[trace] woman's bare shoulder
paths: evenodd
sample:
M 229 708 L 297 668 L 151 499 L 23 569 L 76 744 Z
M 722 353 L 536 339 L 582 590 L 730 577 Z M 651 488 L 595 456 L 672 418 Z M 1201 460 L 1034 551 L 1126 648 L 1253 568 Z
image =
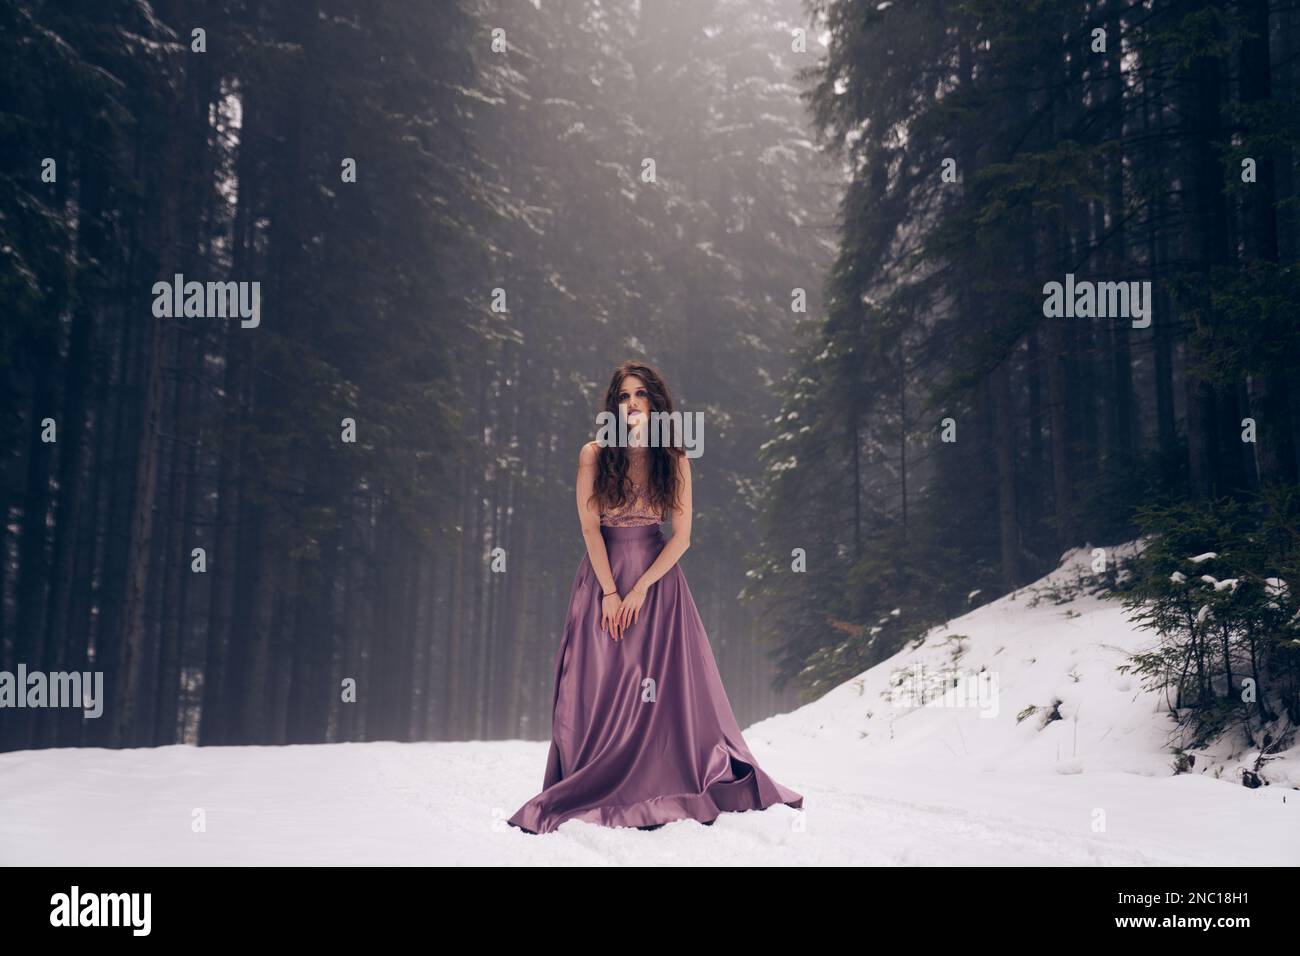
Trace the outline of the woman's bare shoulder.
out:
M 600 447 L 598 442 L 594 440 L 584 444 L 580 451 L 580 462 L 587 464 L 594 464 L 597 459 Z

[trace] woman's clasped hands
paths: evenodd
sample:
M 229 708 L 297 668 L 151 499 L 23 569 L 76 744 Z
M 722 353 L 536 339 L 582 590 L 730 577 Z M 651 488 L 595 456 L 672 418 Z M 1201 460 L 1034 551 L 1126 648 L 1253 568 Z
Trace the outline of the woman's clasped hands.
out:
M 622 639 L 628 628 L 639 620 L 639 614 L 647 595 L 647 588 L 639 583 L 631 589 L 625 597 L 621 597 L 615 592 L 605 595 L 602 601 L 602 626 L 610 635 L 612 640 L 617 641 Z

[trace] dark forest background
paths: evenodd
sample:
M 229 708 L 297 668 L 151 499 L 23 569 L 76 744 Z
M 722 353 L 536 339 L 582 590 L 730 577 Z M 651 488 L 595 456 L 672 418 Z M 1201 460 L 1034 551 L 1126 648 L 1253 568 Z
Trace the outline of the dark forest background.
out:
M 554 654 L 582 544 L 572 498 L 577 458 L 613 366 L 634 357 L 661 368 L 681 409 L 705 413 L 706 453 L 694 463 L 696 523 L 685 566 L 741 725 L 828 690 L 940 621 L 1042 576 L 1070 547 L 1132 540 L 1153 502 L 1211 507 L 1297 484 L 1300 423 L 1296 360 L 1299 5 L 1282 0 L 895 0 L 643 0 L 638 2 L 0 0 L 0 295 L 0 669 L 104 670 L 110 711 L 100 722 L 59 710 L 7 712 L 0 748 L 546 737 Z M 180 272 L 188 279 L 262 282 L 262 324 L 152 316 L 152 284 Z M 1069 274 L 1095 281 L 1151 280 L 1156 297 L 1149 329 L 1121 319 L 1043 317 L 1043 285 Z M 342 678 L 358 679 L 358 704 L 339 703 Z M 941 419 L 956 421 L 957 442 L 940 442 Z M 345 417 L 356 419 L 357 443 L 339 440 Z M 791 573 L 793 549 L 807 553 L 807 573 Z M 491 572 L 493 549 L 505 549 L 507 572 Z M 206 550 L 207 571 L 192 572 L 192 549 Z M 1246 417 L 1258 422 L 1258 441 L 1241 441 Z
M 1300 725 L 1300 657 L 1294 586 L 1278 607 L 1270 605 L 1269 580 L 1300 581 L 1300 512 L 1295 499 L 1300 428 L 1297 160 L 1300 155 L 1300 5 L 1282 0 L 935 1 L 811 4 L 834 36 L 826 62 L 811 75 L 816 122 L 852 170 L 823 323 L 811 328 L 784 393 L 783 428 L 768 442 L 767 535 L 752 589 L 769 605 L 765 632 L 780 639 L 782 673 L 803 671 L 808 692 L 824 691 L 890 655 L 929 627 L 1041 577 L 1073 547 L 1106 547 L 1146 535 L 1176 538 L 1180 563 L 1133 568 L 1146 587 L 1176 574 L 1243 580 L 1233 611 L 1188 590 L 1178 595 L 1192 619 L 1162 667 L 1175 704 L 1239 704 L 1240 678 L 1260 662 L 1261 699 L 1275 691 Z M 1136 329 L 1129 318 L 1044 318 L 1044 284 L 1077 280 L 1152 282 L 1151 326 Z M 839 529 L 824 545 L 819 574 L 784 574 L 782 545 L 810 527 Z M 1199 552 L 1222 552 L 1214 565 L 1187 564 Z M 955 421 L 957 441 L 940 441 L 944 418 Z M 940 175 L 948 159 L 955 163 L 956 183 Z M 1254 420 L 1255 441 L 1243 441 L 1247 418 Z M 1212 604 L 1219 620 L 1195 619 Z M 1269 656 L 1255 642 L 1266 632 Z
M 735 600 L 756 535 L 756 457 L 791 358 L 791 286 L 806 286 L 813 315 L 834 249 L 834 215 L 844 176 L 818 155 L 796 87 L 788 27 L 801 13 L 798 2 L 776 3 L 278 2 L 3 2 L 0 115 L 5 145 L 0 217 L 3 291 L 0 624 L 4 669 L 104 669 L 111 712 L 97 722 L 70 711 L 5 711 L 3 746 L 271 743 L 376 739 L 544 738 L 549 732 L 554 658 L 583 544 L 573 497 L 577 464 L 615 365 L 634 356 L 659 365 L 681 408 L 706 414 L 706 455 L 696 463 L 696 542 L 685 565 L 739 719 L 750 721 L 791 705 L 794 690 L 774 691 L 768 649 L 753 638 L 758 611 Z M 152 317 L 152 283 L 179 272 L 188 279 L 261 281 L 262 321 Z M 339 703 L 342 678 L 357 679 L 357 704 Z M 344 417 L 356 419 L 357 443 L 340 441 Z M 41 182 L 43 158 L 56 159 L 57 182 Z M 356 159 L 356 183 L 342 182 L 343 159 Z M 506 573 L 491 571 L 493 549 L 505 549 Z M 192 549 L 202 547 L 208 570 L 192 572 Z M 656 182 L 642 181 L 643 158 L 655 159 Z M 57 422 L 56 442 L 42 440 L 43 419 Z M 194 52 L 193 29 L 204 29 L 206 52 Z

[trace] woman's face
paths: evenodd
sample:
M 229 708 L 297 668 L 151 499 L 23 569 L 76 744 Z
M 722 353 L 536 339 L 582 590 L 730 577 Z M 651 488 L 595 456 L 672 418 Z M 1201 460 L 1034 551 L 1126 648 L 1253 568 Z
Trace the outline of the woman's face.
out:
M 641 444 L 648 433 L 649 414 L 651 410 L 650 398 L 644 383 L 640 378 L 634 375 L 627 375 L 621 384 L 617 396 L 617 400 L 621 413 L 625 415 L 628 421 L 630 438 L 634 443 Z

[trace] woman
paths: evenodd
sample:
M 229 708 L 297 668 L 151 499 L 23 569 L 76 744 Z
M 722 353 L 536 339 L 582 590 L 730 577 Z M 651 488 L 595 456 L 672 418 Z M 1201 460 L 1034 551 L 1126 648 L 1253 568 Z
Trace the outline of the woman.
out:
M 720 812 L 762 809 L 779 802 L 801 809 L 803 796 L 774 782 L 757 764 L 744 741 L 721 682 L 703 624 L 678 561 L 690 542 L 692 511 L 690 464 L 675 434 L 671 447 L 648 447 L 650 413 L 672 411 L 672 399 L 658 372 L 646 365 L 626 362 L 615 371 L 605 399 L 605 411 L 627 416 L 629 447 L 603 447 L 591 441 L 580 452 L 576 499 L 587 551 L 574 578 L 566 624 L 556 659 L 551 744 L 541 792 L 522 806 L 507 822 L 529 833 L 547 833 L 569 820 L 652 829 L 674 820 L 694 819 L 710 825 Z M 658 524 L 672 511 L 673 535 L 667 542 Z

